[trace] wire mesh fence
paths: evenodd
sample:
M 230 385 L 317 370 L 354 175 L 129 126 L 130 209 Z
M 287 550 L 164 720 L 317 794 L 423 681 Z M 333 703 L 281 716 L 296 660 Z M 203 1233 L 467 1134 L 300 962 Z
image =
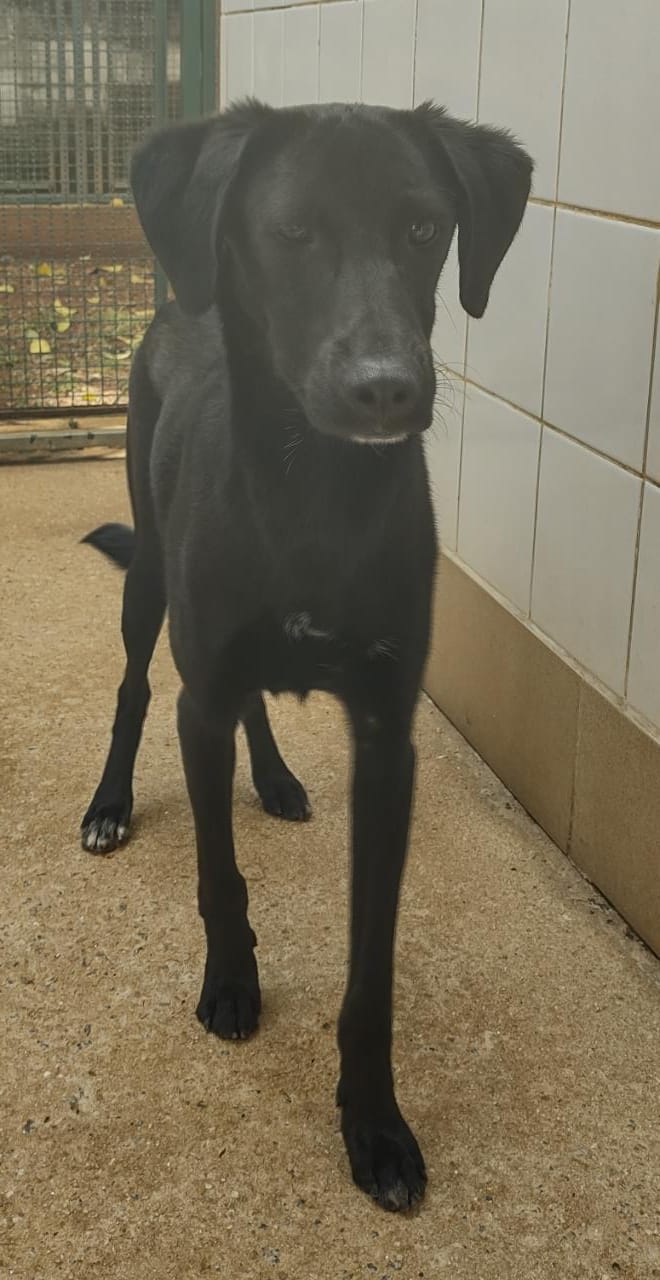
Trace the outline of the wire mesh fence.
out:
M 133 146 L 155 122 L 181 115 L 181 6 L 190 0 L 5 0 L 0 7 L 0 414 L 46 413 L 117 408 L 126 402 L 130 358 L 154 310 L 154 268 L 129 198 L 128 165 Z

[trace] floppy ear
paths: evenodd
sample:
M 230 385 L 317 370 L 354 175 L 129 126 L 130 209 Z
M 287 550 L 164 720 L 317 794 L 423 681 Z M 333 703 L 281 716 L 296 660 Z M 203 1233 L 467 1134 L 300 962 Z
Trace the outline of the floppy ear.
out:
M 458 246 L 460 277 L 460 300 L 467 313 L 476 318 L 482 317 L 486 307 L 493 278 L 519 227 L 530 191 L 533 162 L 527 153 L 506 131 L 453 119 L 442 109 L 426 102 L 415 113 L 424 118 L 436 141 L 442 148 L 454 173 L 457 198 Z
M 252 131 L 268 113 L 269 109 L 252 100 L 231 108 L 221 116 L 209 120 L 174 125 L 158 130 L 139 146 L 132 158 L 130 178 L 139 218 L 149 243 L 172 285 L 181 308 L 190 313 L 200 313 L 210 305 L 214 297 L 216 277 L 216 233 L 222 204 L 237 169 L 244 146 Z

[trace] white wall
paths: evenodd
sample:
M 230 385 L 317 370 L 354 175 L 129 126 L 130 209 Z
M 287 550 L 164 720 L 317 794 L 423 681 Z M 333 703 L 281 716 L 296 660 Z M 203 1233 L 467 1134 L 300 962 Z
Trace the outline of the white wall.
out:
M 222 103 L 249 92 L 277 104 L 330 99 L 378 101 L 407 106 L 431 96 L 459 115 L 511 127 L 537 160 L 534 191 L 523 227 L 496 280 L 485 319 L 469 322 L 458 306 L 455 250 L 442 275 L 434 346 L 450 377 L 440 388 L 437 423 L 428 451 L 443 544 L 531 624 L 660 730 L 660 350 L 653 362 L 660 254 L 660 0 L 489 0 L 334 0 L 294 4 L 274 0 L 225 0 L 222 27 Z

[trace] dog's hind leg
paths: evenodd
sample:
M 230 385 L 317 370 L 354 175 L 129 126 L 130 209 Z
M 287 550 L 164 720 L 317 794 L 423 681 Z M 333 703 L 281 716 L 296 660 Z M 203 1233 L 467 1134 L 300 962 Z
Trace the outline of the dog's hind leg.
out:
M 165 601 L 160 549 L 155 532 L 150 529 L 147 537 L 137 537 L 134 553 L 125 578 L 122 617 L 122 632 L 127 658 L 124 677 L 119 689 L 111 745 L 101 780 L 81 825 L 83 847 L 92 853 L 107 853 L 125 840 L 128 834 L 133 801 L 132 784 L 134 766 L 150 695 L 148 668 L 164 617 Z
M 269 722 L 263 697 L 259 692 L 249 696 L 241 716 L 248 742 L 253 782 L 265 811 L 272 815 L 294 821 L 307 821 L 311 815 L 311 808 L 304 788 L 287 766 L 280 753 Z

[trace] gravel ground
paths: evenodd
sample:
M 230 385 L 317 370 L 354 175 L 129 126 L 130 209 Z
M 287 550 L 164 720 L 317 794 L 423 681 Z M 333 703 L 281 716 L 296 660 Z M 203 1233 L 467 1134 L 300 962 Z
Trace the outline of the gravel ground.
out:
M 173 723 L 177 681 L 164 643 L 153 662 L 154 697 L 137 771 L 135 831 L 130 844 L 109 859 L 83 854 L 76 830 L 102 766 L 121 666 L 118 629 L 121 577 L 77 540 L 90 526 L 126 512 L 122 463 L 95 461 L 0 469 L 0 568 L 3 639 L 0 928 L 2 997 L 0 1190 L 3 1216 L 0 1274 L 30 1280 L 72 1277 L 191 1280 L 211 1274 L 230 1280 L 616 1280 L 660 1276 L 660 1138 L 659 1134 L 660 966 L 515 803 L 432 705 L 423 703 L 418 722 L 419 782 L 412 847 L 399 930 L 395 1054 L 400 1100 L 427 1153 L 430 1178 L 426 1204 L 410 1219 L 385 1216 L 351 1186 L 332 1104 L 337 1063 L 333 1029 L 344 977 L 347 753 L 342 717 L 331 701 L 315 697 L 304 709 L 283 698 L 273 712 L 285 756 L 307 785 L 316 811 L 312 824 L 291 828 L 263 815 L 254 800 L 242 748 L 236 784 L 236 844 L 250 887 L 265 1002 L 262 1029 L 252 1043 L 230 1046 L 207 1037 L 193 1017 L 203 963 L 203 935 L 196 913 L 193 838 Z

